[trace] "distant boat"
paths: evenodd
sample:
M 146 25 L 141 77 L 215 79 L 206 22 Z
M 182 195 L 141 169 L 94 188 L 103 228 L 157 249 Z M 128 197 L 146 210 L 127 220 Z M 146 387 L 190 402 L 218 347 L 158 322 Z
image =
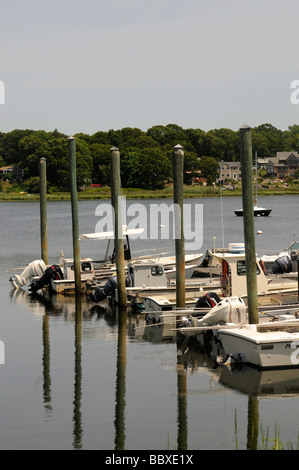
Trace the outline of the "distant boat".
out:
M 272 210 L 271 208 L 267 208 L 261 207 L 255 205 L 253 209 L 254 211 L 254 216 L 261 216 L 266 217 L 264 216 L 269 216 Z M 256 194 L 254 202 L 256 205 L 257 201 L 257 151 L 256 153 Z M 243 216 L 243 209 L 238 209 L 234 211 L 235 215 L 239 216 Z
M 272 209 L 270 208 L 266 208 L 255 206 L 254 207 L 254 216 L 267 216 L 271 213 Z M 238 209 L 234 211 L 235 215 L 239 216 L 243 216 L 243 209 Z

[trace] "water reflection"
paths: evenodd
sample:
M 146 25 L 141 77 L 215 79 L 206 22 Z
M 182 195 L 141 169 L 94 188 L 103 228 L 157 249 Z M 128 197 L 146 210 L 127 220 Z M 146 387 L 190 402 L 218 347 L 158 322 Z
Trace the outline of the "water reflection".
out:
M 126 397 L 125 399 L 126 391 L 126 335 L 127 315 L 127 311 L 121 308 L 118 312 L 118 345 L 117 352 L 116 375 L 116 386 L 115 409 L 115 419 L 114 423 L 115 427 L 115 450 L 125 450 L 125 417 Z
M 193 373 L 204 366 L 214 382 L 216 381 L 225 387 L 239 392 L 248 395 L 247 422 L 247 450 L 257 450 L 259 446 L 258 442 L 260 426 L 259 403 L 261 398 L 273 399 L 285 397 L 299 397 L 299 370 L 295 368 L 282 370 L 259 370 L 246 365 L 218 365 L 216 359 L 219 354 L 219 344 L 212 342 L 208 348 L 203 347 L 204 342 L 200 343 L 197 341 L 189 342 L 187 347 L 185 339 L 178 343 L 178 354 L 180 354 L 180 363 L 188 373 Z M 237 435 L 237 416 L 236 419 L 236 433 Z M 182 420 L 186 420 L 185 415 Z
M 82 392 L 82 332 L 83 322 L 89 322 L 88 337 L 96 337 L 97 320 L 103 320 L 117 335 L 117 342 L 114 421 L 114 450 L 122 450 L 126 449 L 126 393 L 127 341 L 136 342 L 164 343 L 169 342 L 176 344 L 176 353 L 172 365 L 176 372 L 177 386 L 177 450 L 188 450 L 188 422 L 192 417 L 188 412 L 188 403 L 192 391 L 188 391 L 188 378 L 196 373 L 207 374 L 211 377 L 210 391 L 218 390 L 221 394 L 226 388 L 248 396 L 247 409 L 247 449 L 258 449 L 260 422 L 259 406 L 261 398 L 299 397 L 299 369 L 261 371 L 244 365 L 226 366 L 217 364 L 220 344 L 209 340 L 200 342 L 177 337 L 172 322 L 162 325 L 147 325 L 144 314 L 132 314 L 126 311 L 120 311 L 108 305 L 100 306 L 89 303 L 84 297 L 63 297 L 30 296 L 24 291 L 20 290 L 10 294 L 12 301 L 25 304 L 32 313 L 42 317 L 42 336 L 43 352 L 42 359 L 43 393 L 42 399 L 46 412 L 46 419 L 50 421 L 52 410 L 51 350 L 50 346 L 51 328 L 50 319 L 58 317 L 64 321 L 74 323 L 74 376 L 72 445 L 74 449 L 83 449 L 84 431 L 82 424 L 82 406 L 84 399 Z
M 75 303 L 76 307 L 75 312 L 75 344 L 74 342 L 75 349 L 74 388 L 74 397 L 73 406 L 74 404 L 73 415 L 74 428 L 73 431 L 73 447 L 76 449 L 82 449 L 82 439 L 83 435 L 82 422 L 81 403 L 82 395 L 82 300 L 81 296 L 76 296 Z
M 43 400 L 48 418 L 50 418 L 52 409 L 51 400 L 51 386 L 50 363 L 50 343 L 49 322 L 49 318 L 48 314 L 43 316 L 42 325 L 43 351 L 42 361 L 43 365 Z
M 177 421 L 178 425 L 177 442 L 177 448 L 180 450 L 188 450 L 188 435 L 187 402 L 187 376 L 184 365 L 184 358 L 179 352 L 177 355 L 177 406 L 178 410 Z

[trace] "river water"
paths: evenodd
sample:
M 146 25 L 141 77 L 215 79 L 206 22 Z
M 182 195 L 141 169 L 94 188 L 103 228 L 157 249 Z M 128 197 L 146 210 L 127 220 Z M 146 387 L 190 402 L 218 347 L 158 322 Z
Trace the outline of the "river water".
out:
M 278 435 L 285 448 L 297 446 L 299 426 L 299 370 L 262 372 L 246 367 L 233 371 L 225 367 L 215 367 L 213 357 L 195 346 L 187 349 L 174 339 L 164 339 L 160 332 L 144 328 L 144 315 L 130 315 L 125 319 L 116 311 L 89 303 L 84 299 L 76 304 L 73 298 L 33 298 L 25 291 L 12 291 L 8 281 L 11 272 L 40 257 L 39 202 L 0 202 L 1 225 L 0 250 L 0 337 L 5 353 L 0 369 L 0 449 L 27 449 L 172 450 L 191 449 L 195 450 L 264 448 L 263 436 L 269 434 L 268 448 L 273 446 Z M 271 217 L 255 218 L 255 229 L 263 232 L 256 237 L 256 251 L 260 254 L 283 251 L 299 234 L 299 221 L 295 214 L 299 201 L 299 196 L 261 198 L 258 204 L 272 207 Z M 236 197 L 185 200 L 191 206 L 203 204 L 202 246 L 194 246 L 194 251 L 204 252 L 207 248 L 227 246 L 229 242 L 243 242 L 243 219 L 235 216 L 233 210 L 241 206 L 241 199 Z M 61 248 L 66 256 L 72 256 L 71 206 L 69 202 L 49 202 L 47 211 L 49 263 L 58 263 Z M 135 254 L 169 253 L 174 251 L 174 240 L 161 239 L 155 240 L 135 239 L 131 245 Z M 96 215 L 100 201 L 79 201 L 79 215 L 80 233 L 94 232 L 99 219 Z M 82 256 L 97 258 L 105 253 L 105 242 L 82 242 L 80 246 Z M 128 206 L 139 203 L 149 210 L 150 204 L 171 204 L 169 200 L 153 201 L 128 201 Z M 164 219 L 160 225 L 168 225 Z

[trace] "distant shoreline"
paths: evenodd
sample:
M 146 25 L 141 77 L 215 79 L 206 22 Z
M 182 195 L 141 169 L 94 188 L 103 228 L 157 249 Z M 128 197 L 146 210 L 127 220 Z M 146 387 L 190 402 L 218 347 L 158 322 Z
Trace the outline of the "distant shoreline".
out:
M 147 190 L 131 188 L 122 189 L 122 195 L 129 199 L 173 199 L 173 187 L 167 187 L 160 190 Z M 219 187 L 188 186 L 184 186 L 184 198 L 197 198 L 220 197 L 220 191 Z M 78 200 L 106 200 L 111 198 L 111 191 L 109 187 L 102 187 L 104 188 L 90 189 L 89 188 L 78 192 Z M 279 187 L 275 188 L 262 188 L 258 190 L 258 197 L 268 196 L 299 195 L 299 185 L 297 184 L 284 188 Z M 39 201 L 40 197 L 39 194 L 31 194 L 16 192 L 4 192 L 0 194 L 0 202 L 19 201 Z M 47 193 L 47 201 L 59 201 L 70 200 L 70 193 L 64 192 L 58 193 Z M 222 190 L 222 197 L 234 197 L 243 195 L 240 187 L 233 191 L 229 190 Z

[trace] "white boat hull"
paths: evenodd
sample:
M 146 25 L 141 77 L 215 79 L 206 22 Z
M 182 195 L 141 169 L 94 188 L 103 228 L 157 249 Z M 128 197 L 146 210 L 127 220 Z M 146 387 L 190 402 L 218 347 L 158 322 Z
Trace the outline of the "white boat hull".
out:
M 227 355 L 239 361 L 256 367 L 262 369 L 288 368 L 299 367 L 299 321 L 295 320 L 291 322 L 280 322 L 274 323 L 270 326 L 268 332 L 266 325 L 246 325 L 240 328 L 225 330 L 218 330 L 217 335 L 222 344 L 224 350 Z M 286 326 L 292 324 L 291 327 Z

